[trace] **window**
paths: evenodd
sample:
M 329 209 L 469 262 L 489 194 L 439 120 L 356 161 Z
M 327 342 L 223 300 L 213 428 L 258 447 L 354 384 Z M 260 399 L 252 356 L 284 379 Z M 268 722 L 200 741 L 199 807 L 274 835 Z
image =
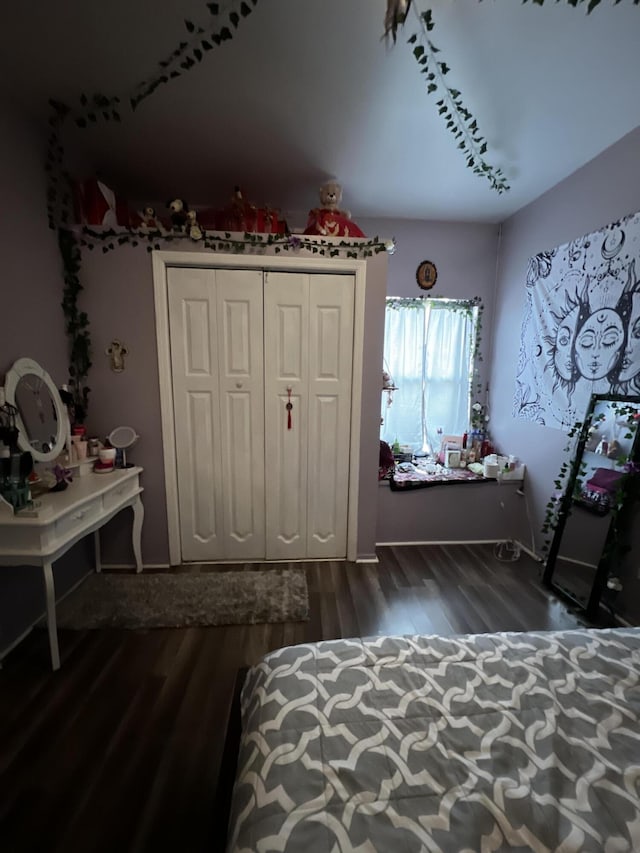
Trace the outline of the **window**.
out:
M 472 387 L 474 377 L 480 313 L 480 299 L 469 301 L 438 298 L 404 298 L 388 297 L 386 306 L 384 350 L 384 368 L 392 377 L 397 390 L 393 391 L 393 404 L 388 406 L 388 394 L 382 394 L 382 414 L 381 439 L 392 445 L 395 441 L 411 446 L 414 452 L 438 452 L 440 445 L 440 435 L 461 435 L 468 430 Z

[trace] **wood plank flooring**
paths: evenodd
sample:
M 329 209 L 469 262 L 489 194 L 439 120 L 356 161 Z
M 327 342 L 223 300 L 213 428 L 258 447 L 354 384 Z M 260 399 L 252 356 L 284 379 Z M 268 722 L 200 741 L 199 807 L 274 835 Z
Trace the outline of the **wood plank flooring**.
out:
M 341 637 L 413 633 L 455 634 L 494 631 L 552 630 L 579 627 L 578 619 L 540 585 L 538 565 L 523 553 L 517 562 L 498 562 L 491 546 L 381 546 L 378 565 L 325 562 L 307 564 L 311 619 L 304 623 L 138 631 L 60 631 L 61 671 L 50 672 L 46 630 L 34 630 L 5 660 L 0 675 L 0 852 L 5 853 L 114 853 L 172 850 L 187 853 L 224 849 L 213 806 L 236 673 L 240 667 L 252 664 L 265 652 L 284 645 Z M 229 570 L 228 566 L 182 568 L 191 571 Z

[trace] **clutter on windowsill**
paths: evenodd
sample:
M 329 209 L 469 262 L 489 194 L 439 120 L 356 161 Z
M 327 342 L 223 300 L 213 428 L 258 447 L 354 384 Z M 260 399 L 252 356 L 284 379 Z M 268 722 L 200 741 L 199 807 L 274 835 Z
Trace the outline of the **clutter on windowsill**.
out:
M 499 481 L 520 481 L 524 480 L 525 466 L 514 457 L 497 454 L 490 440 L 481 433 L 474 431 L 471 436 L 442 436 L 440 450 L 436 456 L 415 456 L 409 447 L 403 446 L 396 441 L 391 448 L 382 441 L 379 468 L 379 480 L 388 480 L 392 490 L 404 490 L 449 483 Z
M 415 462 L 404 462 L 397 464 L 389 479 L 390 489 L 395 490 L 406 490 L 453 483 L 468 482 L 484 482 L 486 478 L 467 467 L 447 467 L 437 461 L 433 461 L 428 459 L 419 459 Z
M 465 467 L 447 467 L 437 462 L 425 462 L 420 464 L 421 460 L 417 460 L 419 464 L 405 462 L 397 464 L 392 472 L 388 473 L 387 479 L 392 490 L 403 490 L 455 483 L 473 483 L 495 481 L 521 481 L 524 477 L 525 465 L 519 465 L 510 470 L 506 469 L 498 470 L 495 474 L 491 471 L 487 474 L 483 463 L 471 463 Z

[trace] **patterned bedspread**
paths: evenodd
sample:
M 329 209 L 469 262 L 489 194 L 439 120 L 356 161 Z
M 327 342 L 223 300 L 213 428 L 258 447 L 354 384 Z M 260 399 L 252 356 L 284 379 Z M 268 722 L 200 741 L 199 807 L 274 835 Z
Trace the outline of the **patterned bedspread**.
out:
M 584 630 L 558 632 L 489 634 L 454 638 L 427 636 L 343 640 L 291 647 L 272 653 L 250 671 L 242 695 L 243 728 L 228 851 L 307 853 L 408 853 L 444 851 L 640 851 L 640 629 Z

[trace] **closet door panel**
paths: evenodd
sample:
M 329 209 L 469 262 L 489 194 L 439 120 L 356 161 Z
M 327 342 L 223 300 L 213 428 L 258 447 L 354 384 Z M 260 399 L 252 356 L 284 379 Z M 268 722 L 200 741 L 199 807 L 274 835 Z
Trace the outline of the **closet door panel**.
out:
M 264 424 L 262 271 L 217 270 L 216 287 L 218 330 L 218 355 L 220 394 L 223 485 L 222 491 L 225 537 L 225 557 L 232 559 L 262 559 L 265 553 L 265 529 Z
M 353 276 L 337 275 L 312 275 L 310 279 L 309 373 L 308 378 L 309 400 L 309 488 L 307 511 L 307 556 L 311 558 L 342 558 L 346 557 L 349 467 L 354 300 L 355 281 Z
M 215 273 L 209 270 L 173 268 L 168 270 L 168 297 L 176 446 L 176 459 L 182 560 L 189 561 L 220 559 L 224 553 L 223 519 L 221 501 L 221 461 L 216 340 L 216 308 L 214 282 Z
M 182 559 L 186 561 L 345 558 L 347 534 L 354 296 L 354 276 L 213 269 L 175 268 L 168 271 L 171 348 Z
M 290 560 L 306 557 L 307 530 L 306 526 L 308 399 L 306 384 L 308 369 L 308 309 L 309 275 L 294 273 L 266 273 L 264 295 L 265 389 L 265 465 L 267 481 L 266 522 L 266 554 L 268 559 Z M 289 424 L 287 402 L 292 404 Z

